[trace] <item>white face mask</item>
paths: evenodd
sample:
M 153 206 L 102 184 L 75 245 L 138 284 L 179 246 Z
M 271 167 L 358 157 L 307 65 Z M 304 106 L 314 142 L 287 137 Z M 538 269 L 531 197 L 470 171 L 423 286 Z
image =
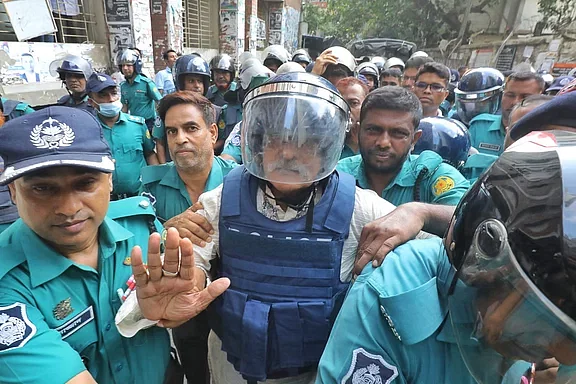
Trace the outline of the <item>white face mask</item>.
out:
M 98 104 L 98 111 L 102 116 L 107 117 L 113 117 L 117 116 L 120 112 L 123 106 L 122 102 L 119 100 L 117 100 L 111 103 L 96 103 L 93 99 L 93 101 L 97 106 Z

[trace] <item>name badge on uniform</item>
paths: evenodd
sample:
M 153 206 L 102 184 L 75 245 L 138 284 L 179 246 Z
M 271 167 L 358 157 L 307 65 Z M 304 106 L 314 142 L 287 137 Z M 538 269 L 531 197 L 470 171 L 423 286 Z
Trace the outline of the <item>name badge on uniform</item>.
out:
M 501 147 L 502 146 L 494 144 L 486 143 L 480 143 L 479 146 L 480 149 L 483 149 L 495 151 L 500 151 Z
M 94 320 L 94 314 L 93 307 L 91 306 L 81 312 L 73 318 L 64 324 L 55 329 L 61 334 L 62 339 L 65 339 L 74 333 L 93 320 Z

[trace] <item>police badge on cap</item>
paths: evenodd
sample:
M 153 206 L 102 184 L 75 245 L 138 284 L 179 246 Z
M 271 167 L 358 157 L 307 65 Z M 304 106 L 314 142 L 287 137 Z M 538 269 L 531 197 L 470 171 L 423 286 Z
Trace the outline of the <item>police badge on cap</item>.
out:
M 0 176 L 0 185 L 4 185 L 28 173 L 49 167 L 60 166 L 76 166 L 94 169 L 107 173 L 113 172 L 114 166 L 108 145 L 103 136 L 101 125 L 94 115 L 80 109 L 58 106 L 44 109 L 9 121 L 0 130 L 0 155 L 3 159 L 5 164 L 4 172 Z

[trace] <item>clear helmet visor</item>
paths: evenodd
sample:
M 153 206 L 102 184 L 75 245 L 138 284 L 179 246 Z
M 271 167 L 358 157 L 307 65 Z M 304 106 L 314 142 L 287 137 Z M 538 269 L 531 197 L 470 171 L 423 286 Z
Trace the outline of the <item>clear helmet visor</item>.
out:
M 56 77 L 60 77 L 59 71 L 66 72 L 81 74 L 87 79 L 92 75 L 93 69 L 88 61 L 78 56 L 72 55 L 66 55 L 65 57 L 52 61 L 49 66 L 49 71 L 51 76 Z
M 242 140 L 242 157 L 247 170 L 253 175 L 266 181 L 289 184 L 297 184 L 314 182 L 323 179 L 333 172 L 340 157 L 348 127 L 349 113 L 337 105 L 317 97 L 301 94 L 279 94 L 268 94 L 253 98 L 245 104 L 243 117 Z
M 500 94 L 497 95 L 492 92 L 483 94 L 464 94 L 456 92 L 456 106 L 458 115 L 465 124 L 469 124 L 472 119 L 477 116 L 484 113 L 495 114 L 497 113 L 500 107 Z
M 479 225 L 475 232 L 470 248 L 452 284 L 453 291 L 448 297 L 451 325 L 463 359 L 469 371 L 478 383 L 491 383 L 500 382 L 512 365 L 518 361 L 537 363 L 549 358 L 556 358 L 562 366 L 563 383 L 576 381 L 576 373 L 573 366 L 576 365 L 576 322 L 564 313 L 538 289 L 519 264 L 509 244 L 506 229 L 502 223 L 495 219 L 487 219 Z

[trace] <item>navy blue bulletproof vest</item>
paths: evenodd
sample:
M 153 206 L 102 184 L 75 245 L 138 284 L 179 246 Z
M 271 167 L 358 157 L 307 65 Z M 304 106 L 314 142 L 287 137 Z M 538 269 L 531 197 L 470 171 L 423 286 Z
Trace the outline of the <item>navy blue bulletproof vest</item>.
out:
M 349 174 L 334 172 L 330 177 L 320 201 L 314 208 L 312 233 L 306 232 L 306 216 L 286 222 L 270 220 L 256 210 L 256 198 L 258 179 L 252 176 L 241 166 L 230 172 L 224 179 L 219 226 L 219 275 L 230 278 L 232 286 L 213 304 L 221 323 L 213 328 L 222 341 L 222 348 L 235 368 L 246 380 L 262 380 L 275 377 L 290 377 L 307 370 L 316 368 L 349 284 L 340 281 L 341 260 L 344 241 L 348 236 L 355 198 L 355 180 Z

